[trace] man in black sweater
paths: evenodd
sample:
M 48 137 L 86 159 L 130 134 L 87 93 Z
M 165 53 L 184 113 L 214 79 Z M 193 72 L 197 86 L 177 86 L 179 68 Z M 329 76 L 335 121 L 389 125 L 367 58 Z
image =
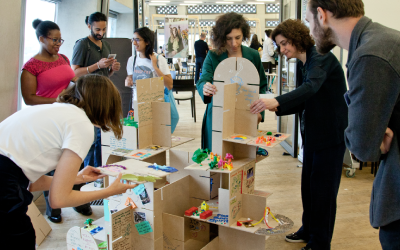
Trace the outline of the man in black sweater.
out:
M 379 237 L 383 250 L 400 249 L 400 98 L 400 32 L 381 25 L 366 17 L 362 0 L 310 0 L 306 12 L 312 34 L 316 41 L 318 52 L 323 53 L 329 52 L 336 45 L 344 49 L 348 50 L 347 75 L 349 90 L 346 94 L 349 112 L 349 123 L 345 133 L 345 142 L 350 151 L 359 159 L 364 162 L 374 162 L 381 161 L 377 174 L 374 180 L 371 198 L 370 211 L 370 223 L 375 228 L 380 228 Z
M 253 103 L 251 107 L 251 113 L 258 113 L 266 109 L 274 111 L 280 116 L 298 113 L 300 117 L 300 128 L 304 147 L 301 189 L 303 208 L 302 227 L 295 233 L 286 236 L 286 242 L 308 242 L 303 250 L 329 250 L 334 228 L 336 212 L 336 202 L 342 171 L 342 167 L 345 150 L 344 131 L 348 123 L 348 110 L 343 96 L 346 91 L 346 84 L 343 69 L 335 56 L 331 53 L 324 55 L 318 54 L 307 28 L 300 20 L 288 20 L 278 25 L 271 35 L 272 40 L 277 44 L 279 53 L 285 55 L 288 59 L 295 58 L 299 59 L 297 66 L 297 81 L 300 86 L 289 93 L 279 96 L 274 99 L 261 99 Z
M 194 45 L 196 58 L 196 67 L 195 80 L 195 84 L 199 79 L 200 71 L 202 68 L 204 60 L 209 50 L 208 45 L 204 40 L 206 39 L 206 35 L 205 33 L 201 33 L 200 38 L 198 41 L 196 41 Z

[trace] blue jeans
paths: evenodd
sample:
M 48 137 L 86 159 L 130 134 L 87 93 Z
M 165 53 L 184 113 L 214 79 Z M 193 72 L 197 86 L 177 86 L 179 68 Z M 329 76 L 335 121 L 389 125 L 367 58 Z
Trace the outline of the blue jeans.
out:
M 102 166 L 101 155 L 101 129 L 96 127 L 94 127 L 95 133 L 95 139 L 84 161 L 84 165 L 85 167 L 88 165 L 95 167 L 97 167 Z
M 380 241 L 383 250 L 399 250 L 400 248 L 400 220 L 396 220 L 398 221 L 393 222 L 388 225 L 381 227 L 380 226 L 379 237 Z
M 196 84 L 199 79 L 200 75 L 200 71 L 202 68 L 204 62 L 204 58 L 196 58 L 196 67 L 195 78 L 195 82 Z

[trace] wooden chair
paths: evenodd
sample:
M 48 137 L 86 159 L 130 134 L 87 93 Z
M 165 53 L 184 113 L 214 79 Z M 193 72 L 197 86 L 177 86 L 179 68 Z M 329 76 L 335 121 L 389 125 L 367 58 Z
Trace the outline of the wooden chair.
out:
M 191 107 L 192 117 L 194 118 L 194 122 L 196 122 L 196 116 L 195 97 L 196 87 L 194 81 L 194 79 L 174 79 L 173 82 L 173 87 L 172 91 L 174 92 L 174 97 L 177 102 L 186 100 L 191 100 Z

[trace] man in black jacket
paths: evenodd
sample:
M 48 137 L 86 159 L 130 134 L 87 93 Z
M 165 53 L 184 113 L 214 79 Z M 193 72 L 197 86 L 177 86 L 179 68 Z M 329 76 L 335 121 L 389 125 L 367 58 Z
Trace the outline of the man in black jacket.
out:
M 375 228 L 379 228 L 379 239 L 384 250 L 400 249 L 400 98 L 400 32 L 381 25 L 364 16 L 364 5 L 362 0 L 310 0 L 306 12 L 312 34 L 316 41 L 318 52 L 323 53 L 329 52 L 335 45 L 348 50 L 347 73 L 349 90 L 346 94 L 349 112 L 349 122 L 348 127 L 345 131 L 345 142 L 350 151 L 359 159 L 365 162 L 369 161 L 374 162 L 382 160 L 373 185 L 370 208 L 370 223 Z
M 207 54 L 209 50 L 208 45 L 205 41 L 206 37 L 206 35 L 205 33 L 201 33 L 200 38 L 198 41 L 196 41 L 194 45 L 196 58 L 196 66 L 195 79 L 195 83 L 199 80 L 200 72 L 201 68 L 202 70 L 203 63 Z
M 301 133 L 304 147 L 301 191 L 303 207 L 302 227 L 295 233 L 286 236 L 286 240 L 290 242 L 307 242 L 306 246 L 301 249 L 310 250 L 329 249 L 333 233 L 336 213 L 336 202 L 342 171 L 343 158 L 345 150 L 344 131 L 348 123 L 348 110 L 343 96 L 346 91 L 346 84 L 343 69 L 334 55 L 330 53 L 323 56 L 317 53 L 314 43 L 309 34 L 308 28 L 298 20 L 288 20 L 278 25 L 271 36 L 278 47 L 278 51 L 289 59 L 294 58 L 299 59 L 297 66 L 297 80 L 300 86 L 296 89 L 286 94 L 279 96 L 274 99 L 261 99 L 253 103 L 251 107 L 251 113 L 258 113 L 266 109 L 276 112 L 278 116 L 299 113 Z

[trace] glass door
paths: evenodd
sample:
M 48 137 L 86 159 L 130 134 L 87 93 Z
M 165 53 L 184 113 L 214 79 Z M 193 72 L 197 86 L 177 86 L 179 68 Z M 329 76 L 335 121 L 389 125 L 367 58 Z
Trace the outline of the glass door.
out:
M 298 139 L 299 133 L 298 128 L 299 120 L 298 114 L 283 116 L 277 118 L 278 124 L 277 131 L 283 133 L 287 133 L 292 135 L 283 142 L 281 144 L 288 153 L 294 157 L 297 157 L 298 151 Z M 278 63 L 278 77 L 279 81 L 278 88 L 278 95 L 282 95 L 291 91 L 295 89 L 298 85 L 296 78 L 297 73 L 296 71 L 297 59 L 287 60 L 285 56 L 280 56 Z M 281 11 L 280 12 L 280 23 L 288 19 L 301 19 L 302 0 L 280 0 Z

